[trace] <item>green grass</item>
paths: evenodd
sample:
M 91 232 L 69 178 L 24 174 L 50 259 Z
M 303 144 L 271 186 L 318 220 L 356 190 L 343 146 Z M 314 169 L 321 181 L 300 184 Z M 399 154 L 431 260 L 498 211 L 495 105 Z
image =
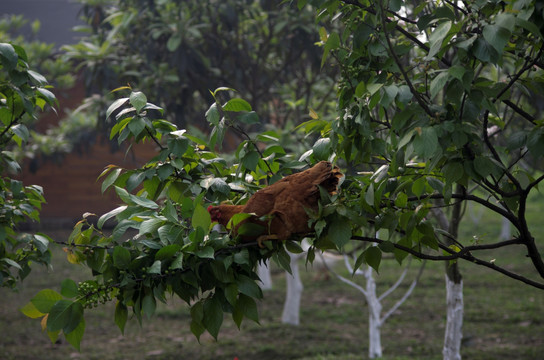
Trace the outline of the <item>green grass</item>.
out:
M 54 271 L 49 272 L 37 267 L 16 293 L 1 288 L 0 319 L 0 359 L 98 359 L 102 360 L 125 359 L 233 359 L 237 357 L 241 360 L 301 359 L 305 360 L 366 359 L 368 348 L 368 331 L 367 308 L 363 298 L 357 291 L 331 278 L 325 281 L 322 270 L 302 272 L 304 287 L 300 326 L 283 325 L 280 320 L 285 292 L 285 275 L 275 267 L 273 273 L 274 289 L 265 293 L 265 298 L 259 303 L 260 325 L 245 320 L 240 331 L 227 316 L 217 342 L 208 335 L 202 335 L 200 344 L 191 334 L 189 328 L 190 316 L 186 305 L 178 299 L 173 299 L 166 305 L 160 305 L 154 318 L 144 320 L 141 328 L 135 319 L 130 319 L 124 337 L 113 322 L 113 304 L 87 312 L 87 325 L 81 353 L 74 350 L 63 340 L 53 345 L 41 330 L 39 321 L 26 318 L 17 310 L 42 288 L 58 288 L 62 279 L 70 277 L 76 280 L 84 278 L 86 269 L 67 264 L 61 249 L 56 249 Z M 465 303 L 464 336 L 462 355 L 464 359 L 541 359 L 544 352 L 544 292 L 503 276 L 483 267 L 461 261 L 461 270 L 464 277 L 464 299 Z M 440 359 L 445 325 L 444 263 L 427 263 L 425 271 L 412 296 L 382 327 L 382 340 L 384 359 L 393 360 L 417 359 Z M 481 255 L 487 259 L 496 259 L 496 263 L 536 279 L 522 247 L 512 250 L 505 250 Z M 476 225 L 467 217 L 459 238 L 468 240 L 476 235 L 484 241 L 492 241 L 500 232 L 500 219 L 486 217 Z M 379 293 L 395 281 L 400 269 L 394 259 L 384 258 L 377 281 Z M 418 261 L 413 261 L 405 282 L 399 289 L 384 301 L 384 310 L 388 309 L 405 291 L 418 270 Z M 534 237 L 540 238 L 544 232 L 544 223 L 535 214 L 531 219 Z M 532 208 L 542 202 L 543 197 L 538 195 L 531 203 Z M 347 276 L 340 263 L 337 269 Z M 66 236 L 66 232 L 59 232 L 56 236 Z

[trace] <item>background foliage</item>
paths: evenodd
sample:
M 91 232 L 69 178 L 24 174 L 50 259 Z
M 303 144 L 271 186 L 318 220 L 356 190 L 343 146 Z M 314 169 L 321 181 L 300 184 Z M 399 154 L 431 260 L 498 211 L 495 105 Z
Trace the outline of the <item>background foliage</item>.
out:
M 45 77 L 36 71 L 30 69 L 27 53 L 22 47 L 6 43 L 0 43 L 0 185 L 0 283 L 2 287 L 16 287 L 18 281 L 24 279 L 30 272 L 30 264 L 33 262 L 47 265 L 50 261 L 50 252 L 48 248 L 50 238 L 43 234 L 23 234 L 16 230 L 19 224 L 26 221 L 38 221 L 41 206 L 45 201 L 42 188 L 38 185 L 26 185 L 12 176 L 21 171 L 19 162 L 11 149 L 20 147 L 30 138 L 29 126 L 34 122 L 37 109 L 43 109 L 49 106 L 55 106 L 56 99 L 53 93 L 47 89 L 47 81 Z

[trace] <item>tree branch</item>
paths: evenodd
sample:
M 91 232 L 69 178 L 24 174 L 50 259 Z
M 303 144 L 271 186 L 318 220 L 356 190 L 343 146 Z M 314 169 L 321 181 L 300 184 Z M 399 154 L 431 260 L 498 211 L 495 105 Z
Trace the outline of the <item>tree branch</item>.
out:
M 472 250 L 484 250 L 493 249 L 514 244 L 524 244 L 518 239 L 511 240 L 499 243 L 486 245 L 477 245 L 465 247 L 458 252 L 456 252 L 449 248 L 441 248 L 452 255 L 440 256 L 436 256 L 425 254 L 410 248 L 394 243 L 392 243 L 395 248 L 406 252 L 420 259 L 438 261 L 443 261 L 463 259 L 479 265 L 487 267 L 501 273 L 506 276 L 540 289 L 544 289 L 544 284 L 527 278 L 500 267 L 491 262 L 485 261 L 477 258 L 468 252 Z M 364 241 L 381 244 L 386 241 L 377 238 L 358 236 L 352 236 L 351 240 Z
M 382 26 L 382 30 L 384 34 L 389 50 L 389 52 L 401 72 L 402 75 L 411 92 L 420 106 L 430 117 L 434 117 L 433 113 L 428 106 L 419 93 L 413 85 L 400 60 L 395 52 L 387 31 L 386 21 L 383 4 L 382 0 L 379 0 L 380 10 L 381 14 L 380 15 Z
M 386 321 L 406 300 L 411 294 L 412 293 L 420 278 L 423 272 L 425 266 L 425 262 L 423 262 L 423 263 L 419 270 L 417 277 L 412 282 L 410 286 L 406 291 L 402 297 L 402 298 L 397 301 L 383 316 L 380 320 L 381 322 L 382 323 Z

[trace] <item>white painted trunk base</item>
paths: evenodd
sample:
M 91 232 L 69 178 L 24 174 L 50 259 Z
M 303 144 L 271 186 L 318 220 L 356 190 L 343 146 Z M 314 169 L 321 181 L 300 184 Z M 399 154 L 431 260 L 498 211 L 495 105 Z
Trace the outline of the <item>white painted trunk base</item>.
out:
M 447 306 L 447 318 L 444 343 L 443 352 L 443 360 L 461 360 L 460 349 L 461 349 L 463 314 L 464 310 L 463 299 L 463 284 L 462 280 L 458 284 L 450 280 L 446 274 Z
M 382 318 L 381 320 L 382 305 L 377 296 L 376 289 L 376 283 L 372 273 L 372 269 L 369 267 L 364 271 L 366 279 L 366 300 L 368 305 L 369 317 L 369 358 L 373 359 L 382 357 L 381 332 Z
M 285 323 L 293 325 L 299 325 L 300 321 L 300 305 L 303 286 L 299 272 L 298 260 L 300 256 L 290 253 L 290 264 L 292 275 L 286 272 L 286 279 L 287 283 L 286 296 L 282 316 L 282 323 Z

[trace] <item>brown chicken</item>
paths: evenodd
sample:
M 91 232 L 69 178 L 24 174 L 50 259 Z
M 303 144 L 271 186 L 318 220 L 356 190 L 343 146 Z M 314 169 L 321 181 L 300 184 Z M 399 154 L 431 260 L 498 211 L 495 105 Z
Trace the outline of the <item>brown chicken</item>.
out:
M 262 226 L 263 230 L 260 236 L 240 235 L 242 242 L 257 241 L 261 247 L 264 240 L 285 240 L 290 239 L 292 235 L 303 235 L 312 231 L 308 224 L 309 217 L 306 210 L 317 212 L 320 195 L 319 186 L 331 194 L 335 194 L 338 188 L 339 182 L 343 176 L 338 167 L 334 166 L 329 162 L 321 161 L 313 167 L 304 171 L 287 176 L 271 185 L 260 190 L 251 196 L 245 205 L 221 205 L 208 207 L 211 219 L 226 227 L 229 221 L 235 214 L 242 213 L 253 214 L 250 218 L 243 221 L 234 229 L 233 234 L 236 235 L 238 230 L 244 223 L 249 222 Z

